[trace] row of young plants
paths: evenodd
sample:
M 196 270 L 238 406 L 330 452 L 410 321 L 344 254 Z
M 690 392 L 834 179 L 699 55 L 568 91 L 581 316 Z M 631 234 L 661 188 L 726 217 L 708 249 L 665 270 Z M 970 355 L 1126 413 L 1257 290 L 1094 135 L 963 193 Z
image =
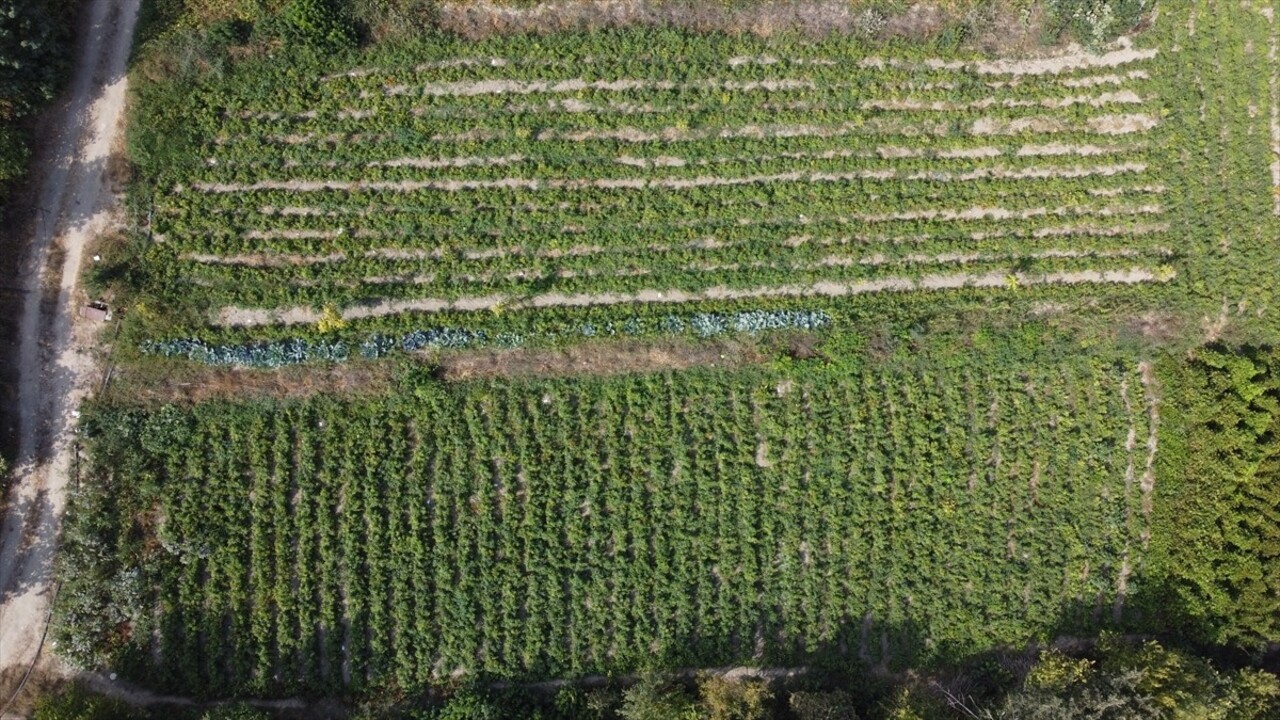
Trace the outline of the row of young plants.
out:
M 607 167 L 625 168 L 621 159 L 642 160 L 658 174 L 680 171 L 669 158 L 685 162 L 683 167 L 730 176 L 721 170 L 734 164 L 751 169 L 779 157 L 798 161 L 826 156 L 864 159 L 864 167 L 874 167 L 866 159 L 893 159 L 891 167 L 905 172 L 968 169 L 973 161 L 962 153 L 997 150 L 1003 158 L 1019 163 L 1019 156 L 1036 157 L 1036 149 L 1050 144 L 1092 149 L 1109 158 L 1125 154 L 1140 160 L 1148 144 L 1143 137 L 1107 136 L 1075 125 L 990 135 L 974 134 L 971 124 L 960 123 L 894 125 L 879 119 L 859 126 L 844 121 L 811 123 L 790 130 L 772 124 L 751 132 L 748 126 L 725 128 L 726 136 L 706 131 L 682 133 L 675 126 L 666 138 L 640 134 L 615 137 L 604 134 L 572 138 L 549 135 L 537 139 L 514 132 L 468 138 L 415 133 L 410 120 L 400 132 L 371 134 L 355 132 L 290 135 L 264 134 L 240 138 L 232 145 L 191 152 L 188 163 L 202 162 L 204 167 L 184 173 L 216 173 L 222 167 L 279 169 L 293 166 L 301 178 L 307 170 L 323 167 L 340 171 L 361 166 L 372 169 L 403 159 L 418 161 L 434 170 L 463 165 L 478 171 L 488 167 L 504 167 L 514 176 L 542 166 L 583 164 L 578 173 L 589 168 L 589 175 Z M 633 161 L 629 173 L 645 174 Z
M 529 253 L 584 244 L 637 245 L 699 238 L 699 233 L 718 232 L 724 240 L 772 229 L 776 242 L 786 240 L 785 232 L 822 232 L 822 222 L 849 232 L 948 235 L 965 228 L 988 232 L 1000 226 L 1030 230 L 1076 218 L 1162 214 L 1165 204 L 1162 187 L 1135 171 L 1108 177 L 974 183 L 930 182 L 924 180 L 755 183 L 715 187 L 610 189 L 606 188 L 479 188 L 465 192 L 320 189 L 306 193 L 273 188 L 234 195 L 208 195 L 182 202 L 181 217 L 172 211 L 156 218 L 166 249 L 218 255 L 264 250 L 307 251 L 317 254 L 414 245 L 444 252 L 520 244 Z M 1095 196 L 1097 190 L 1120 190 L 1115 197 Z
M 327 323 L 238 326 L 209 324 L 201 313 L 176 320 L 167 314 L 152 311 L 148 300 L 131 312 L 132 322 L 123 325 L 117 350 L 131 362 L 142 360 L 140 350 L 144 343 L 194 339 L 208 346 L 251 346 L 280 341 L 299 340 L 315 343 L 341 343 L 355 349 L 375 334 L 395 338 L 428 328 L 456 328 L 485 333 L 488 338 L 520 336 L 524 347 L 550 348 L 581 341 L 579 327 L 621 328 L 637 318 L 648 328 L 660 328 L 664 318 L 677 313 L 731 315 L 747 312 L 813 312 L 816 303 L 813 297 L 780 296 L 690 301 L 678 304 L 656 303 L 538 307 L 501 307 L 481 312 L 450 309 L 430 312 L 413 311 Z M 906 338 L 930 332 L 953 332 L 993 315 L 1021 322 L 1023 318 L 1049 318 L 1062 327 L 1112 327 L 1117 320 L 1128 321 L 1135 312 L 1178 306 L 1177 282 L 1097 286 L 1063 285 L 1030 285 L 956 288 L 945 293 L 946 303 L 936 291 L 911 291 L 824 298 L 820 307 L 833 321 L 821 334 L 835 339 L 863 337 Z M 154 355 L 149 363 L 166 362 Z M 320 307 L 318 316 L 330 314 Z
M 1109 144 L 1096 136 L 1084 138 L 1081 146 L 1115 148 L 1103 158 L 1015 156 L 979 159 L 938 157 L 945 149 L 901 147 L 903 151 L 930 154 L 919 158 L 881 158 L 865 138 L 836 138 L 790 153 L 784 142 L 765 147 L 758 156 L 741 147 L 723 156 L 703 157 L 704 148 L 673 145 L 647 147 L 648 153 L 594 143 L 551 141 L 552 149 L 529 141 L 521 153 L 513 143 L 509 154 L 486 147 L 480 155 L 441 156 L 440 147 L 400 148 L 385 160 L 386 148 L 357 145 L 345 151 L 319 148 L 247 149 L 245 161 L 214 156 L 195 182 L 196 190 L 225 184 L 238 188 L 302 181 L 326 181 L 335 184 L 405 182 L 435 182 L 442 190 L 469 182 L 476 188 L 501 180 L 546 188 L 578 188 L 623 181 L 656 183 L 680 180 L 740 179 L 801 173 L 859 173 L 864 180 L 955 182 L 1067 179 L 1095 177 L 1108 167 L 1127 164 L 1145 164 L 1140 144 Z M 987 151 L 1010 145 L 1003 137 L 996 143 L 971 141 L 967 146 Z M 649 163 L 649 168 L 636 167 L 639 162 Z M 1063 140 L 1052 135 L 1054 144 Z
M 917 91 L 903 97 L 869 97 L 859 88 L 801 88 L 764 93 L 711 89 L 705 91 L 637 89 L 623 92 L 602 90 L 520 95 L 517 101 L 504 92 L 488 96 L 436 97 L 432 103 L 417 97 L 390 107 L 352 105 L 307 113 L 301 119 L 254 116 L 250 110 L 211 119 L 192 126 L 211 154 L 231 160 L 247 160 L 246 151 L 262 139 L 313 134 L 360 134 L 370 137 L 409 130 L 422 136 L 446 136 L 479 129 L 512 133 L 521 129 L 551 135 L 621 126 L 645 130 L 661 130 L 683 126 L 685 130 L 764 124 L 849 122 L 869 133 L 878 121 L 943 121 L 961 127 L 980 119 L 1008 119 L 1031 116 L 1052 118 L 1067 126 L 1103 114 L 1153 111 L 1152 94 L 1143 92 L 1146 81 L 1133 80 L 1119 87 L 1059 89 L 1049 97 L 1000 97 L 1001 93 L 987 89 L 994 96 L 960 101 L 951 90 L 941 90 L 935 96 Z M 377 142 L 370 147 L 348 149 L 357 156 L 376 149 Z
M 555 339 L 610 337 L 690 336 L 708 338 L 733 333 L 752 334 L 777 330 L 808 331 L 823 330 L 832 324 L 832 318 L 823 310 L 757 310 L 734 313 L 698 313 L 690 315 L 669 315 L 659 318 L 632 317 L 622 322 L 586 323 L 563 331 Z M 291 338 L 283 340 L 236 345 L 211 345 L 196 339 L 145 341 L 140 348 L 142 354 L 185 359 L 208 365 L 272 368 L 309 362 L 342 362 L 351 358 L 353 351 L 343 340 L 328 341 Z M 514 348 L 529 344 L 525 336 L 511 332 L 501 332 L 491 335 L 483 330 L 449 327 L 436 327 L 411 331 L 399 337 L 375 333 L 364 339 L 354 350 L 363 359 L 378 359 L 398 351 L 411 352 L 423 350 L 458 349 L 489 347 Z
M 968 285 L 997 285 L 1012 290 L 1024 284 L 1063 282 L 1081 284 L 1118 282 L 1132 274 L 1132 282 L 1165 282 L 1176 278 L 1176 271 L 1167 263 L 1171 256 L 1162 251 L 1140 253 L 1123 248 L 1113 253 L 1088 254 L 1077 257 L 994 256 L 965 262 L 943 261 L 923 263 L 861 264 L 855 257 L 846 264 L 753 261 L 749 263 L 704 268 L 696 265 L 654 261 L 640 265 L 622 264 L 615 270 L 595 270 L 579 275 L 563 269 L 540 271 L 521 264 L 508 274 L 477 274 L 471 270 L 420 277 L 409 274 L 364 279 L 350 276 L 332 282 L 302 280 L 291 270 L 244 270 L 224 283 L 210 283 L 201 288 L 202 301 L 230 307 L 279 308 L 371 304 L 400 300 L 479 302 L 482 309 L 527 305 L 537 308 L 560 304 L 629 304 L 643 293 L 657 293 L 658 299 L 681 292 L 691 299 L 738 293 L 743 297 L 778 295 L 815 296 L 918 289 L 933 281 L 939 290 Z
M 402 87 L 401 92 L 430 83 L 485 80 L 606 81 L 629 79 L 685 83 L 709 79 L 738 82 L 804 78 L 819 83 L 855 83 L 874 89 L 888 86 L 903 89 L 925 83 L 953 83 L 961 93 L 982 88 L 989 82 L 1015 81 L 1022 86 L 1051 88 L 1066 79 L 1149 65 L 1149 58 L 1125 62 L 1079 62 L 1031 73 L 964 52 L 941 58 L 926 48 L 904 44 L 887 51 L 873 48 L 856 38 L 833 36 L 824 41 L 793 36 L 765 39 L 677 31 L 657 32 L 635 28 L 591 33 L 565 33 L 552 36 L 496 36 L 479 42 L 426 33 L 416 42 L 374 49 L 359 57 L 343 56 L 284 64 L 266 58 L 241 63 L 230 69 L 252 93 L 215 94 L 214 108 L 265 109 L 285 113 L 315 109 L 305 103 L 332 97 L 341 100 L 367 100 L 391 87 Z M 278 83 L 290 80 L 278 95 L 279 104 L 270 106 L 268 83 Z
M 89 658 L 164 687 L 205 694 L 381 687 L 419 688 L 451 675 L 529 678 L 735 662 L 789 663 L 830 655 L 905 665 L 1102 622 L 1094 607 L 1113 600 L 1122 561 L 1141 571 L 1135 491 L 1126 490 L 1127 435 L 1146 436 L 1145 413 L 1127 411 L 1121 388 L 1138 386 L 1136 367 L 1118 356 L 1089 355 L 1039 325 L 999 336 L 972 334 L 966 352 L 923 338 L 868 366 L 857 353 L 840 359 L 837 373 L 794 367 L 588 380 L 481 383 L 444 388 L 425 381 L 394 397 L 140 409 L 98 406 L 88 424 L 95 475 L 73 502 L 61 647 L 102 651 Z M 123 589 L 112 579 L 132 574 L 142 581 Z
M 360 97 L 393 88 L 399 93 L 429 84 L 483 80 L 596 81 L 639 80 L 676 83 L 704 80 L 739 82 L 805 78 L 819 84 L 858 83 L 870 89 L 928 89 L 938 83 L 953 83 L 961 93 L 981 88 L 1054 87 L 1114 69 L 1149 66 L 1150 58 L 1108 56 L 1112 48 L 1096 49 L 1094 57 L 1052 68 L 1011 67 L 1007 61 L 960 52 L 945 58 L 906 46 L 885 53 L 853 38 L 835 36 L 824 41 L 792 36 L 772 40 L 750 37 L 745 45 L 734 45 L 740 38 L 716 34 L 668 33 L 662 38 L 642 28 L 583 34 L 567 33 L 545 38 L 538 48 L 519 37 L 495 37 L 478 44 L 452 42 L 438 37 L 393 52 L 413 54 L 379 66 L 377 53 L 367 55 L 354 67 L 337 67 L 316 79 L 325 93 Z M 654 43 L 643 52 L 625 51 L 615 46 L 639 40 Z M 671 39 L 697 49 L 694 54 L 683 54 L 669 47 Z M 251 68 L 250 72 L 291 72 L 278 66 L 274 68 Z

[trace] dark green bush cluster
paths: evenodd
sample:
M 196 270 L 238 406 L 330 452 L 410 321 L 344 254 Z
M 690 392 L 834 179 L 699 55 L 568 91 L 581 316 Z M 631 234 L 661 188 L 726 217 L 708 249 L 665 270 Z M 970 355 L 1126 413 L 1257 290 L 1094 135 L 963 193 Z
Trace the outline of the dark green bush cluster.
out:
M 29 156 L 28 133 L 22 122 L 51 98 L 62 70 L 60 55 L 66 40 L 58 26 L 47 0 L 0 0 L 0 184 L 11 181 L 24 173 Z
M 1234 351 L 1219 347 L 1202 349 L 1186 362 L 1167 362 L 1161 375 L 1169 394 L 1161 435 L 1162 484 L 1155 537 L 1167 558 L 1169 581 L 1181 602 L 1182 610 L 1196 625 L 1179 629 L 1208 641 L 1257 645 L 1280 639 L 1280 350 L 1250 348 Z
M 350 21 L 333 0 L 293 0 L 278 15 L 265 21 L 263 29 L 265 34 L 278 36 L 288 44 L 318 50 L 329 50 L 352 47 L 356 42 L 356 33 Z

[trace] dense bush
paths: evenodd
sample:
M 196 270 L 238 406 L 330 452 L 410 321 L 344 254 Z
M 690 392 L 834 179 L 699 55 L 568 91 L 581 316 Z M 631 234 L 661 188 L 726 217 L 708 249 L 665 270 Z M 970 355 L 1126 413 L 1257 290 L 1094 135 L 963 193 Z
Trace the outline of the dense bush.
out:
M 66 22 L 66 17 L 58 17 L 52 12 L 50 0 L 0 0 L 0 186 L 19 177 L 25 171 L 29 156 L 28 135 L 22 121 L 45 104 L 52 96 L 63 68 L 62 56 L 66 49 L 68 30 L 59 28 L 59 21 Z
M 333 0 L 292 0 L 276 17 L 266 21 L 266 32 L 277 34 L 287 43 L 316 50 L 329 51 L 353 46 L 356 41 L 355 31 L 339 4 Z
M 1280 352 L 1267 348 L 1231 349 L 1218 347 L 1202 349 L 1185 361 L 1169 360 L 1161 368 L 1168 399 L 1160 457 L 1162 481 L 1154 540 L 1162 549 L 1169 587 L 1179 600 L 1179 610 L 1195 624 L 1179 629 L 1213 642 L 1232 642 L 1255 646 L 1280 640 Z

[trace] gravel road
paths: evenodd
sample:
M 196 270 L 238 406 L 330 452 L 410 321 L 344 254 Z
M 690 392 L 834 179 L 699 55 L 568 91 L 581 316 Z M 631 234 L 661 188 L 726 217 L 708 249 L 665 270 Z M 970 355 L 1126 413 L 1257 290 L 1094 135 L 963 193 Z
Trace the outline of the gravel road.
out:
M 119 210 L 107 173 L 109 156 L 119 148 L 126 94 L 126 73 L 139 0 L 91 0 L 70 87 L 49 116 L 56 128 L 39 173 L 35 224 L 22 271 L 24 289 L 17 360 L 19 440 L 16 468 L 0 536 L 0 673 L 28 665 L 36 658 L 53 589 L 52 562 L 57 547 L 71 466 L 76 408 L 96 377 L 89 348 L 94 329 L 78 322 L 77 308 L 85 299 L 77 287 L 84 247 L 93 237 L 119 220 Z

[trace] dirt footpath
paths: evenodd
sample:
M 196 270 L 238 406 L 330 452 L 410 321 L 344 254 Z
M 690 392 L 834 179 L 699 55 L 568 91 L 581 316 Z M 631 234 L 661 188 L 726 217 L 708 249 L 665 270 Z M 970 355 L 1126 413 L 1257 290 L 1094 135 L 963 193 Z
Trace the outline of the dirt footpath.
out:
M 91 0 L 69 91 L 49 117 L 56 128 L 39 175 L 35 225 L 22 270 L 23 297 L 16 362 L 19 385 L 17 414 L 19 438 L 14 479 L 0 533 L 0 677 L 13 677 L 12 668 L 25 668 L 38 656 L 53 590 L 52 563 L 58 540 L 71 467 L 76 408 L 96 377 L 87 342 L 93 329 L 75 324 L 75 311 L 84 299 L 76 290 L 85 243 L 118 221 L 118 211 L 108 178 L 108 159 L 119 144 L 126 93 L 125 76 L 139 0 Z M 12 688 L 0 688 L 0 704 L 7 700 Z

